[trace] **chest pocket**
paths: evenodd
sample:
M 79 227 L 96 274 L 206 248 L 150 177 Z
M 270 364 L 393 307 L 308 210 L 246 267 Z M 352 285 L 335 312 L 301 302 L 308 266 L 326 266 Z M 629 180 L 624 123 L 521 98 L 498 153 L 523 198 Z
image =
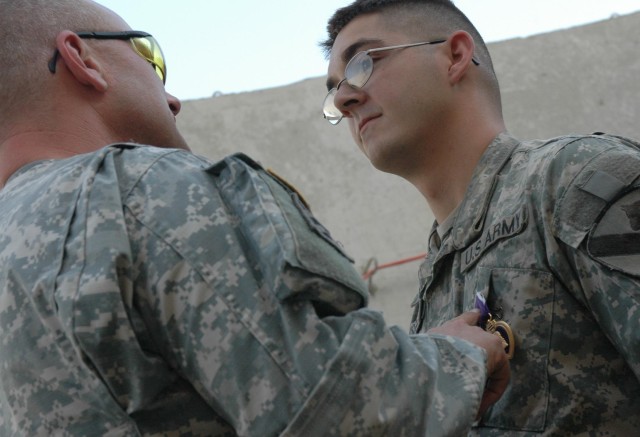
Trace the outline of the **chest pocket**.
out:
M 544 430 L 549 397 L 548 367 L 553 308 L 555 298 L 553 277 L 551 273 L 544 271 L 522 269 L 477 267 L 476 273 L 475 291 L 483 294 L 493 315 L 507 322 L 513 330 L 516 344 L 514 357 L 511 361 L 511 383 L 503 396 L 482 418 L 479 427 L 494 427 L 505 429 L 527 431 L 540 431 Z M 476 293 L 464 293 L 468 296 Z

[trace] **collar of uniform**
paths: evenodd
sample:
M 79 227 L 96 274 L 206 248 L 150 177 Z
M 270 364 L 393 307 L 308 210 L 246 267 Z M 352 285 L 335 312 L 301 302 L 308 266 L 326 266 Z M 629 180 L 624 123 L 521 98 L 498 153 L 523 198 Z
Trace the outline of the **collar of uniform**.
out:
M 454 208 L 454 209 L 442 223 L 437 225 L 436 230 L 439 237 L 442 242 L 453 227 L 454 222 L 458 209 L 459 211 L 460 204 Z
M 30 170 L 35 169 L 40 167 L 44 169 L 47 168 L 41 166 L 47 166 L 52 163 L 56 161 L 55 159 L 47 159 L 41 160 L 31 162 L 24 165 L 13 172 L 6 181 L 3 188 L 0 188 L 1 190 L 13 183 L 13 180 L 18 179 L 21 175 L 29 172 Z
M 505 131 L 499 134 L 489 146 L 482 156 L 477 166 L 464 198 L 455 217 L 451 232 L 453 247 L 457 249 L 467 247 L 481 232 L 483 227 L 486 214 L 495 186 L 499 172 L 510 158 L 513 151 L 520 142 Z
M 434 253 L 438 251 L 441 247 L 442 243 L 448 236 L 453 226 L 456 214 L 459 209 L 459 204 L 440 225 L 437 221 L 433 223 L 432 229 L 429 235 L 429 250 Z

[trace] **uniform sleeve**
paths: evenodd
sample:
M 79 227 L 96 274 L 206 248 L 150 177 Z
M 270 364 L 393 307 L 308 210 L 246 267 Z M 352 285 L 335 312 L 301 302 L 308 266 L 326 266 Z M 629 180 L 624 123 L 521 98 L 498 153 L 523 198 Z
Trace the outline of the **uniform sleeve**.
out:
M 618 139 L 610 137 L 598 138 L 591 137 L 570 148 L 570 153 L 565 153 L 562 165 L 566 168 L 581 163 L 580 170 L 561 188 L 553 223 L 556 234 L 568 247 L 565 255 L 575 275 L 574 283 L 567 284 L 590 311 L 601 328 L 640 381 L 640 150 L 631 142 L 621 143 Z
M 475 417 L 484 386 L 486 368 L 484 351 L 461 340 L 443 336 L 411 335 L 387 326 L 379 313 L 366 309 L 366 288 L 340 248 L 290 191 L 245 159 L 231 158 L 207 170 L 175 159 L 163 159 L 154 164 L 127 197 L 127 214 L 136 268 L 132 306 L 142 315 L 143 330 L 159 353 L 239 435 L 261 436 L 420 435 L 460 435 L 466 433 Z
M 599 259 L 590 255 L 586 250 L 580 250 L 568 255 L 575 267 L 580 279 L 580 287 L 585 302 L 600 327 L 634 373 L 636 377 L 640 382 L 640 278 L 609 267 Z

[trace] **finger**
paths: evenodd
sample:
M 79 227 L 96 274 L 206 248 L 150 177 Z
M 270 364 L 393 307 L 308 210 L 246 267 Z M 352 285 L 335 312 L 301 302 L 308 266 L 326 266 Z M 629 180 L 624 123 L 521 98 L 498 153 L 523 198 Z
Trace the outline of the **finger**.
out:
M 464 313 L 457 317 L 457 318 L 462 320 L 467 324 L 471 326 L 476 326 L 479 320 L 480 316 L 480 312 L 477 308 L 472 310 Z

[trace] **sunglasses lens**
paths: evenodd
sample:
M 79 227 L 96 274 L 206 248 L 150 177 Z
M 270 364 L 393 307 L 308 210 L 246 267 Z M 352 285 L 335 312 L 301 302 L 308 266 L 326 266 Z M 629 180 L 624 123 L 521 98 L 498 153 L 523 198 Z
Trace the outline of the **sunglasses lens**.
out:
M 357 54 L 350 60 L 345 69 L 345 76 L 349 85 L 359 88 L 363 87 L 370 77 L 373 70 L 373 59 L 365 52 L 361 52 Z
M 158 43 L 154 38 L 149 36 L 150 37 L 137 37 L 131 39 L 132 44 L 137 53 L 152 64 L 157 74 L 164 83 L 166 82 L 166 67 L 163 53 Z
M 344 115 L 338 109 L 335 105 L 334 97 L 337 91 L 334 87 L 327 95 L 323 103 L 323 110 L 324 118 L 330 123 L 335 125 L 340 122 Z

